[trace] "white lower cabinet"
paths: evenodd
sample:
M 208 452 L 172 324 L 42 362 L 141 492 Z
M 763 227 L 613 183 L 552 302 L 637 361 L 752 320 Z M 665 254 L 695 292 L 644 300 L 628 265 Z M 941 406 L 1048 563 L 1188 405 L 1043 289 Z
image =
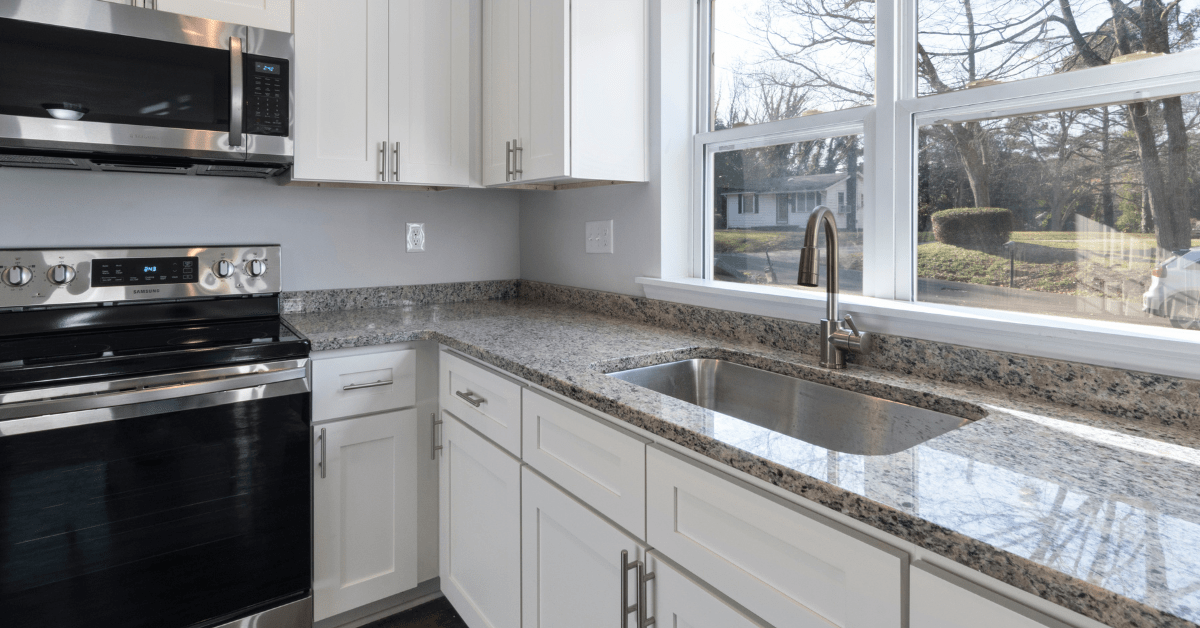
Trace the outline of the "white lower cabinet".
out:
M 649 552 L 648 567 L 654 575 L 647 588 L 649 609 L 648 616 L 654 619 L 653 625 L 665 628 L 771 628 L 767 624 L 732 606 L 707 589 L 704 585 L 676 569 L 655 552 Z
M 910 628 L 1068 628 L 1065 624 L 968 582 L 933 566 L 917 562 L 910 571 Z
M 632 606 L 637 599 L 637 571 L 623 569 L 623 562 L 632 563 L 642 560 L 644 552 L 639 543 L 525 466 L 522 472 L 522 628 L 614 628 L 625 623 L 617 623 L 626 600 Z M 636 625 L 635 613 L 629 613 L 628 625 Z
M 414 588 L 417 584 L 417 494 L 418 418 L 416 410 L 404 410 L 321 424 L 314 427 L 316 469 L 314 476 L 314 614 L 317 621 Z
M 775 627 L 899 628 L 903 622 L 902 581 L 906 558 L 803 512 L 799 508 L 750 489 L 652 446 L 647 451 L 647 543 Z
M 521 463 L 498 446 L 472 430 L 448 412 L 443 412 L 441 429 L 440 492 L 440 574 L 442 591 L 470 628 L 517 628 L 521 622 Z

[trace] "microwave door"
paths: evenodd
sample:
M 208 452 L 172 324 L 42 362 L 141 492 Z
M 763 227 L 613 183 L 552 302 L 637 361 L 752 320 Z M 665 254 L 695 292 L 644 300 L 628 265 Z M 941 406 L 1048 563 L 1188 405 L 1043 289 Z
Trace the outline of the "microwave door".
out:
M 136 146 L 148 154 L 223 159 L 245 154 L 241 135 L 242 36 L 231 36 L 224 42 L 226 49 L 10 19 L 0 19 L 0 75 L 0 135 L 5 145 L 31 148 L 117 152 Z

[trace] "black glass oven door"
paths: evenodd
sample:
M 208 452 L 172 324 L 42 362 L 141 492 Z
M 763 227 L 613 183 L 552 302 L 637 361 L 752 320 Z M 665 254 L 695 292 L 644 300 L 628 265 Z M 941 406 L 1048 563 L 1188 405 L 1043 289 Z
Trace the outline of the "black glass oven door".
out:
M 231 61 L 229 51 L 205 47 L 0 18 L 0 114 L 39 118 L 54 118 L 150 127 L 226 132 L 230 130 Z
M 110 408 L 125 413 L 114 420 L 0 437 L 0 624 L 9 626 L 161 628 L 215 626 L 311 594 L 310 394 L 303 379 L 249 388 Z

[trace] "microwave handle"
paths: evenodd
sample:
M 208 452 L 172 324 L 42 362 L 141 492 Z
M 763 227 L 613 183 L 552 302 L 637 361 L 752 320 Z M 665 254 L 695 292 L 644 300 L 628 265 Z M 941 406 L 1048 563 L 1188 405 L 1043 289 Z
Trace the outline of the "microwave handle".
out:
M 230 37 L 231 100 L 229 141 L 230 147 L 238 147 L 242 146 L 244 82 L 243 74 L 242 39 L 238 37 Z

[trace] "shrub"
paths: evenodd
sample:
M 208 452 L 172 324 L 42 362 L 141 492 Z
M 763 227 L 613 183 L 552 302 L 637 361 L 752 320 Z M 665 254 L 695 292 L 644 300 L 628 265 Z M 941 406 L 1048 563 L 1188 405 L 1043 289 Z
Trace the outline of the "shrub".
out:
M 936 212 L 932 217 L 935 238 L 940 243 L 966 248 L 981 250 L 997 250 L 1010 240 L 1014 225 L 1014 216 L 1010 210 L 1001 208 L 956 208 Z

